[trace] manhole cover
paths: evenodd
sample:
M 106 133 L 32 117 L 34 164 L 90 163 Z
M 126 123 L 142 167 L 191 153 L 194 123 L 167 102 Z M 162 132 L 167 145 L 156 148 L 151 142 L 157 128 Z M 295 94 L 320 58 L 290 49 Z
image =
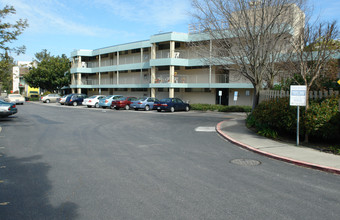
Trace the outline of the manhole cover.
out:
M 261 164 L 261 162 L 256 160 L 248 159 L 234 159 L 230 161 L 232 163 L 237 165 L 248 166 L 256 166 Z

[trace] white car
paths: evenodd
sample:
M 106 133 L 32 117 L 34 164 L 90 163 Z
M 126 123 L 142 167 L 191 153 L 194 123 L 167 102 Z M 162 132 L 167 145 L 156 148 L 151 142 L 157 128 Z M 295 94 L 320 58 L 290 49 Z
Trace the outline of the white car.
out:
M 57 94 L 50 94 L 46 95 L 42 97 L 41 96 L 41 101 L 45 103 L 56 102 L 58 102 L 61 97 Z
M 99 106 L 99 100 L 104 98 L 107 96 L 103 95 L 94 95 L 90 97 L 85 99 L 84 100 L 82 103 L 82 105 L 85 105 L 90 108 L 91 107 L 93 107 L 98 108 Z
M 9 94 L 5 97 L 4 101 L 7 102 L 18 104 L 24 105 L 23 104 L 25 103 L 25 99 L 22 95 L 18 94 Z

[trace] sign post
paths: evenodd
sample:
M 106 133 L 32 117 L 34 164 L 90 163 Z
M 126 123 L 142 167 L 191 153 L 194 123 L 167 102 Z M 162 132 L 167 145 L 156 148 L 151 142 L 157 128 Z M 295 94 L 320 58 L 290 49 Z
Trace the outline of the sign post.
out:
M 299 146 L 299 107 L 302 106 L 306 106 L 306 97 L 307 87 L 304 85 L 299 86 L 295 86 L 291 85 L 290 90 L 290 105 L 293 106 L 297 106 L 297 135 L 296 140 L 297 142 L 297 146 Z
M 235 91 L 234 94 L 234 100 L 236 106 L 236 102 L 238 98 L 238 91 Z
M 221 100 L 222 94 L 222 90 L 219 90 L 219 94 L 218 92 L 219 98 L 219 103 L 221 106 Z

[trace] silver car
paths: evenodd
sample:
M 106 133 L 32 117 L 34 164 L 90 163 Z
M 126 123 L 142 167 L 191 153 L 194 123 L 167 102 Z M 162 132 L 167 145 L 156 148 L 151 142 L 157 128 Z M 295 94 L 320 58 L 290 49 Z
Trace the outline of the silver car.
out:
M 59 101 L 61 97 L 57 94 L 49 94 L 47 95 L 46 95 L 42 97 L 41 96 L 41 101 L 45 103 L 56 102 L 58 102 Z
M 24 105 L 23 104 L 25 103 L 25 99 L 22 95 L 18 94 L 9 94 L 5 97 L 4 101 L 7 102 L 18 104 Z

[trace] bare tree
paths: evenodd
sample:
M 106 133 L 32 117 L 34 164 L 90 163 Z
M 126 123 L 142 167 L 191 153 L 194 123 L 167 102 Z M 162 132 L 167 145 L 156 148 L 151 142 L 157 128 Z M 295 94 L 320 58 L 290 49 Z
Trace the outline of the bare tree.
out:
M 197 48 L 201 48 L 200 52 L 203 56 L 205 61 L 211 65 L 221 66 L 222 68 L 230 70 L 231 74 L 240 74 L 249 80 L 252 84 L 254 88 L 253 109 L 256 107 L 259 101 L 259 92 L 263 88 L 265 80 L 276 77 L 278 72 L 276 63 L 280 63 L 287 59 L 285 53 L 289 54 L 290 48 L 290 39 L 294 39 L 301 28 L 303 28 L 305 16 L 303 12 L 300 8 L 304 6 L 305 0 L 263 0 L 259 1 L 239 0 L 193 0 L 193 6 L 195 10 L 193 14 L 194 19 L 197 24 L 195 29 L 200 35 L 194 43 Z M 198 40 L 204 38 L 206 41 Z M 268 75 L 269 71 L 273 76 Z
M 336 21 L 329 23 L 324 23 L 314 24 L 306 23 L 304 29 L 301 29 L 297 38 L 293 41 L 291 43 L 293 49 L 291 58 L 287 66 L 286 66 L 291 73 L 300 74 L 307 88 L 307 99 L 308 101 L 309 92 L 313 85 L 317 84 L 317 81 L 330 71 L 330 63 L 340 51 L 340 45 L 338 41 L 335 40 L 339 38 L 339 32 Z M 306 110 L 308 110 L 309 104 L 307 101 L 306 106 Z

